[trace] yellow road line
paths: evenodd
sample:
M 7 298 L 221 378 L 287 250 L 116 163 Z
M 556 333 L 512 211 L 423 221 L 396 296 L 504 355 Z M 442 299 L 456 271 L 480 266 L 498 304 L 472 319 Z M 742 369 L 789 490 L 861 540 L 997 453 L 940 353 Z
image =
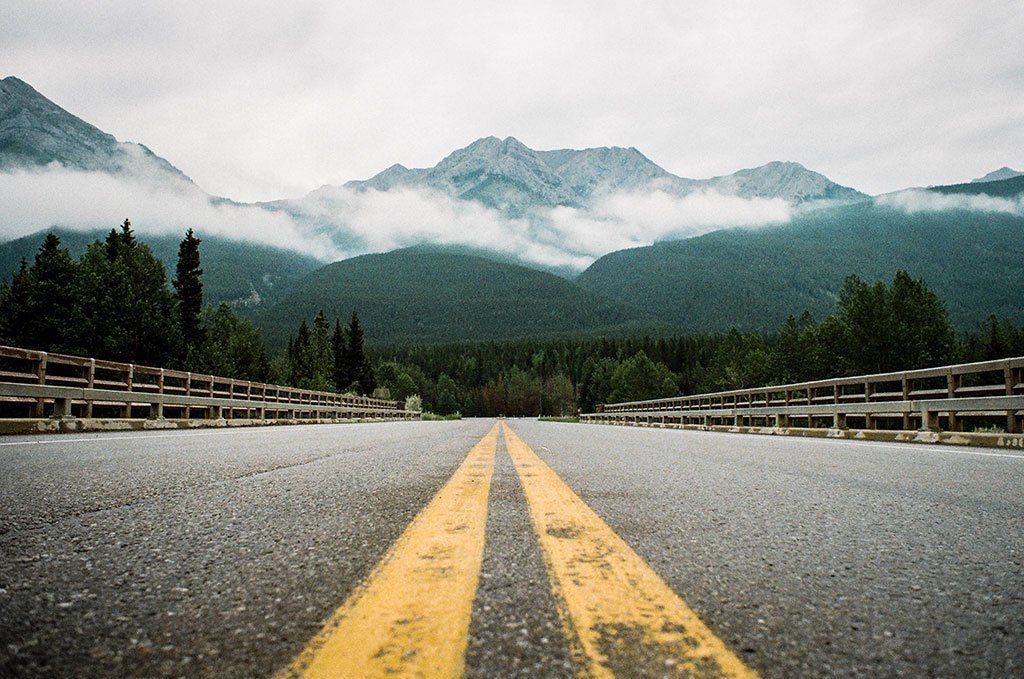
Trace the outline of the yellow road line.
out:
M 380 562 L 282 676 L 325 677 L 432 676 L 458 676 L 462 674 L 471 613 L 483 557 L 489 489 L 493 473 L 498 427 L 496 423 L 430 503 L 418 514 Z
M 591 677 L 640 676 L 756 677 L 670 588 L 540 457 L 505 424 L 504 433 L 508 449 L 525 491 L 534 528 L 539 539 L 579 676 Z

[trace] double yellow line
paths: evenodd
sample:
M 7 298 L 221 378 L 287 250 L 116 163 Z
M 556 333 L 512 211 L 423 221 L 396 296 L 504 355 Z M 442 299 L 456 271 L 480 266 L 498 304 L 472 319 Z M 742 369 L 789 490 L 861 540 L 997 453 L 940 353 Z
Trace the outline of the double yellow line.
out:
M 387 676 L 458 677 L 463 673 L 471 613 L 483 557 L 489 489 L 493 473 L 499 426 L 496 422 L 434 499 L 421 511 L 364 582 L 339 609 L 282 676 L 325 677 L 378 677 Z M 503 428 L 506 446 L 521 481 L 578 675 L 588 677 L 637 676 L 686 676 L 751 677 L 755 676 L 700 620 L 678 595 L 505 424 Z

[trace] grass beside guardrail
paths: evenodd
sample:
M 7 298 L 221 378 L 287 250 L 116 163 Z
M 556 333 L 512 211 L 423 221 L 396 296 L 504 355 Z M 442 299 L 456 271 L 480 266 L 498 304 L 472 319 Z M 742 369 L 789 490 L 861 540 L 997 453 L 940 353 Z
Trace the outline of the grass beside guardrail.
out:
M 537 418 L 539 421 L 546 422 L 575 423 L 579 423 L 580 421 L 578 417 L 572 416 L 545 416 Z
M 459 412 L 443 415 L 427 412 L 421 412 L 421 420 L 426 421 L 444 421 L 461 420 L 463 416 Z

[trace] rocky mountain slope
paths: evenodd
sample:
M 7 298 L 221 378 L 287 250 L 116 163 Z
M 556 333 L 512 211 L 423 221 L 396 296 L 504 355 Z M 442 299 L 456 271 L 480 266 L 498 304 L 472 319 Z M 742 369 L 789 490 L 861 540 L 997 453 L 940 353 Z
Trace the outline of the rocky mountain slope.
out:
M 661 190 L 681 196 L 700 189 L 747 198 L 778 198 L 795 203 L 819 200 L 858 200 L 867 197 L 858 191 L 838 184 L 798 163 L 774 162 L 728 175 L 699 180 L 679 177 L 660 167 L 634 148 L 609 147 L 539 151 L 532 149 L 513 137 L 501 139 L 492 136 L 478 140 L 452 153 L 431 168 L 411 169 L 394 165 L 367 180 L 347 182 L 345 186 L 352 189 L 385 191 L 400 187 L 430 187 L 462 199 L 475 200 L 488 206 L 520 215 L 532 207 L 581 206 L 596 195 L 625 191 Z
M 0 80 L 0 170 L 40 167 L 52 164 L 79 170 L 140 175 L 154 175 L 162 179 L 191 182 L 182 172 L 141 144 L 120 142 L 114 137 L 75 116 L 52 102 L 22 80 L 12 76 Z
M 1008 179 L 1020 176 L 1024 176 L 1024 172 L 1012 169 L 1005 166 L 997 170 L 990 172 L 983 176 L 972 180 L 972 183 L 980 183 L 996 181 Z

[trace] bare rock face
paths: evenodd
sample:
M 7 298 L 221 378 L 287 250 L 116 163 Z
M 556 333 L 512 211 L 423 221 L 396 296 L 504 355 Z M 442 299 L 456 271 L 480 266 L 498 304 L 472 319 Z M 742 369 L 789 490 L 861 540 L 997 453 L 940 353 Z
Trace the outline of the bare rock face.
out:
M 466 147 L 453 152 L 432 168 L 410 170 L 397 164 L 367 180 L 347 182 L 346 188 L 385 191 L 401 187 L 430 187 L 459 198 L 478 201 L 490 207 L 521 215 L 533 207 L 582 206 L 600 195 L 624 191 L 662 190 L 677 195 L 706 190 L 748 198 L 779 198 L 796 204 L 816 200 L 858 200 L 867 197 L 858 191 L 835 183 L 824 176 L 793 162 L 775 162 L 729 175 L 700 180 L 679 177 L 658 166 L 635 148 L 605 147 L 540 151 L 532 149 L 513 137 L 502 139 L 493 136 L 480 139 Z
M 997 170 L 988 173 L 981 177 L 973 179 L 971 183 L 980 183 L 1005 180 L 1020 176 L 1024 176 L 1024 172 L 1019 171 L 1005 166 Z
M 0 170 L 41 167 L 54 164 L 71 169 L 143 176 L 148 175 L 164 178 L 170 178 L 191 183 L 187 177 L 167 161 L 154 154 L 144 145 L 120 142 L 114 137 L 75 116 L 52 102 L 22 80 L 12 76 L 0 80 Z

